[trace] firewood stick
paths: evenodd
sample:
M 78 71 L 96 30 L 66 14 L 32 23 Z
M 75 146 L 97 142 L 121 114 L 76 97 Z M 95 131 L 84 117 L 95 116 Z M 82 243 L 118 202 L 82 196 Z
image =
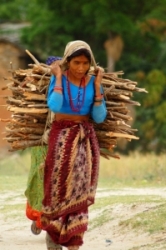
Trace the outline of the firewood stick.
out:
M 125 115 L 130 115 L 129 112 L 129 110 L 123 109 L 117 109 L 119 110 L 113 109 L 108 109 L 109 112 L 114 112 Z
M 110 159 L 110 155 L 109 157 L 107 153 L 103 153 L 100 149 L 100 156 L 101 156 L 106 159 L 109 160 Z
M 9 135 L 3 138 L 3 140 L 5 140 L 11 143 L 12 142 L 16 142 L 14 141 L 20 140 L 20 137 L 15 137 L 13 136 Z M 10 136 L 11 136 L 11 137 L 10 138 Z
M 8 127 L 7 131 L 9 134 L 9 132 L 13 134 L 13 135 L 20 132 L 24 134 L 38 134 L 42 135 L 44 131 L 44 128 L 36 127 L 38 128 L 28 127 L 19 127 L 21 128 L 9 129 Z
M 33 113 L 29 113 L 31 114 L 27 114 L 27 118 L 29 115 L 29 119 L 34 119 L 34 118 L 39 120 L 40 122 L 44 121 L 42 122 L 46 122 L 47 114 L 48 113 L 38 113 L 40 114 Z M 48 109 L 47 110 L 48 112 Z
M 121 75 L 125 74 L 124 73 L 123 71 L 117 71 L 113 72 L 105 72 L 104 75 L 107 76 Z
M 0 122 L 11 122 L 11 119 L 4 119 L 0 118 Z
M 20 100 L 15 99 L 10 96 L 9 95 L 7 102 L 8 103 L 20 104 L 19 105 L 23 102 Z
M 10 112 L 21 113 L 26 113 L 31 114 L 36 113 L 34 114 L 47 113 L 48 111 L 48 109 L 44 108 L 43 109 L 39 109 L 35 108 L 37 109 L 33 108 L 23 108 L 8 106 L 7 110 L 12 111 Z
M 135 89 L 135 85 L 131 84 L 126 84 L 118 82 L 110 81 L 111 80 L 102 79 L 102 84 L 105 85 L 109 85 L 107 86 L 113 85 L 117 87 L 121 87 L 123 89 L 134 90 Z
M 19 94 L 25 92 L 23 91 L 27 91 L 31 92 L 31 90 L 27 88 L 16 87 L 10 86 L 9 85 L 9 89 L 14 92 Z
M 113 88 L 115 91 L 115 86 L 113 85 L 109 86 L 111 87 L 105 88 L 104 89 L 104 95 L 107 96 L 108 92 L 109 94 L 111 90 L 112 92 Z
M 20 132 L 16 133 L 12 136 L 11 137 L 11 133 L 9 139 L 8 138 L 8 136 L 6 136 L 7 141 L 8 140 L 10 139 L 11 141 L 13 137 L 16 141 L 16 137 L 18 141 L 19 140 L 40 140 L 41 139 L 41 135 L 35 135 L 27 134 L 19 133 Z
M 110 133 L 107 133 L 105 134 L 111 137 L 116 137 L 130 139 L 134 139 L 138 140 L 140 138 L 133 135 L 124 134 L 120 133 L 108 132 Z
M 25 120 L 28 120 L 28 122 L 31 117 L 24 114 L 20 115 L 16 114 L 12 114 L 12 118 L 16 118 L 18 122 L 18 120 L 21 120 L 26 121 L 27 124 L 27 121 Z M 14 119 L 11 121 L 13 122 L 17 121 Z M 36 121 L 37 123 L 37 120 Z
M 106 105 L 115 106 L 124 106 L 125 104 L 120 102 L 118 103 L 119 102 L 109 101 L 106 100 Z
M 41 66 L 46 68 L 50 68 L 49 67 L 48 65 L 44 63 L 40 63 Z M 31 64 L 33 63 L 29 64 L 28 65 L 28 66 L 33 68 L 35 65 L 36 64 Z
M 113 90 L 108 92 L 106 88 L 106 91 L 104 91 L 107 97 L 110 96 L 110 99 L 112 95 L 122 95 L 120 94 L 125 95 L 131 97 L 133 96 L 133 93 L 132 92 L 119 89 L 113 89 Z
M 34 124 L 32 118 L 28 123 L 28 121 L 24 122 L 20 122 L 17 120 L 12 120 L 12 126 L 15 127 L 13 126 L 17 127 L 15 126 L 27 127 L 40 128 L 40 127 L 44 129 L 44 122 L 43 124 L 41 123 L 37 123 L 37 121 L 34 121 Z M 6 126 L 6 129 L 8 129 L 8 126 Z M 10 119 L 9 121 L 11 121 Z
M 124 121 L 120 120 L 113 121 L 108 119 L 107 117 L 107 119 L 104 123 L 100 124 L 94 124 L 94 125 L 97 129 L 99 127 L 100 128 L 102 126 L 116 127 L 120 125 L 124 125 L 125 126 L 130 127 L 130 125 L 126 124 Z
M 108 151 L 104 152 L 104 149 L 100 149 L 100 152 L 101 156 L 102 156 L 107 159 L 111 158 L 110 157 L 118 159 L 119 159 L 121 158 L 117 155 L 113 153 L 111 155 L 111 151 L 108 155 Z
M 29 50 L 25 50 L 26 52 L 31 58 L 35 63 L 36 64 L 40 64 L 38 60 L 31 54 Z
M 140 92 L 148 93 L 148 91 L 144 88 L 137 88 L 139 87 L 135 88 L 135 91 Z
M 21 86 L 22 83 L 18 80 L 15 78 L 11 78 L 12 81 L 17 84 Z
M 36 108 L 44 108 L 48 107 L 47 104 L 30 104 L 28 105 L 27 106 L 27 107 Z
M 29 75 L 33 77 L 35 78 L 40 79 L 41 79 L 42 75 L 40 75 L 32 73 L 32 74 Z M 45 76 L 47 75 L 43 76 L 43 79 L 50 80 L 50 76 Z
M 117 96 L 116 97 L 112 97 L 113 101 L 123 102 L 123 105 L 125 105 L 125 103 L 131 105 L 140 106 L 140 103 L 132 100 L 127 99 L 129 100 L 125 99 L 120 98 L 122 97 Z
M 2 86 L 1 90 L 6 90 L 7 88 L 7 86 L 3 87 Z M 1 96 L 2 96 L 2 95 L 1 94 Z
M 110 148 L 112 144 L 112 147 L 116 147 L 114 146 L 117 145 L 116 139 L 115 141 L 108 140 L 107 142 L 101 142 L 101 140 L 99 144 L 100 148 Z
M 38 67 L 38 65 L 34 65 L 32 72 L 34 73 L 38 73 L 44 75 L 42 74 L 50 75 L 51 73 L 49 65 L 48 67 L 45 67 L 41 66 L 41 63 Z
M 11 148 L 9 151 L 12 152 L 17 150 L 21 150 L 25 149 L 29 147 L 40 146 L 42 146 L 41 141 L 42 140 L 33 140 L 29 141 L 17 141 L 12 143 Z
M 104 78 L 106 78 L 108 80 L 113 81 L 117 83 L 119 82 L 125 84 L 123 83 L 135 85 L 136 87 L 137 83 L 138 82 L 134 81 L 127 79 L 123 78 L 119 78 L 119 77 L 115 75 L 109 76 L 111 77 L 105 76 L 105 73 L 103 77 Z
M 120 118 L 124 120 L 128 120 L 126 121 L 132 120 L 132 117 L 131 117 L 127 115 L 122 114 L 118 112 L 116 112 L 112 111 L 114 112 L 110 111 L 109 110 L 108 115 L 112 115 L 111 116 Z
M 96 132 L 97 136 L 102 137 L 100 138 L 104 138 L 107 139 L 105 138 L 109 139 L 109 135 L 106 135 L 108 134 L 104 132 L 106 131 L 102 131 L 98 130 Z
M 108 109 L 113 110 L 123 110 L 128 112 L 128 110 L 126 106 L 117 106 L 119 107 L 111 106 L 107 106 L 107 110 L 110 110 Z

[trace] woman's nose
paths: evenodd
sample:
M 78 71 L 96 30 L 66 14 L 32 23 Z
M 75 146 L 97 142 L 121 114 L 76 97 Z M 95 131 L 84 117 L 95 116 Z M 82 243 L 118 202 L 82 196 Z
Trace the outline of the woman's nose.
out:
M 81 72 L 85 71 L 84 70 L 84 65 L 82 64 L 80 64 L 78 70 Z

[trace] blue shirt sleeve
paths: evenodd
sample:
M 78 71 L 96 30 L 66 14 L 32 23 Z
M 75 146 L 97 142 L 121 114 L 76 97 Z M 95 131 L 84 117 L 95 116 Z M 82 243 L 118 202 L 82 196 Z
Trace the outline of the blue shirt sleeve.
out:
M 63 102 L 63 95 L 59 93 L 54 91 L 54 87 L 56 86 L 56 79 L 54 75 L 52 75 L 50 81 L 48 92 L 47 99 L 47 104 L 50 110 L 54 112 L 55 113 L 59 112 L 62 106 Z
M 105 121 L 103 120 L 105 120 L 107 115 L 107 111 L 105 101 L 103 97 L 102 103 L 99 105 L 94 105 L 92 106 L 91 115 L 92 119 L 97 123 L 101 123 Z M 101 85 L 101 92 L 103 95 L 103 89 Z

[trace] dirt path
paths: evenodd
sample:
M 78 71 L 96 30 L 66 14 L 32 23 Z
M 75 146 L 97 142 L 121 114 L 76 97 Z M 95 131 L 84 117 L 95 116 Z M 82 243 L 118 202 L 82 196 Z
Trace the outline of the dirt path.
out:
M 149 202 L 148 204 L 141 204 L 137 206 L 131 205 L 133 204 L 127 205 L 120 204 L 114 206 L 111 211 L 111 220 L 102 226 L 94 229 L 90 229 L 85 235 L 85 244 L 79 249 L 81 250 L 142 250 L 157 249 L 155 250 L 166 249 L 166 244 L 164 248 L 162 248 L 163 244 L 156 246 L 158 248 L 149 248 L 147 244 L 156 244 L 156 242 L 166 242 L 166 234 L 160 235 L 151 236 L 146 233 L 142 234 L 138 233 L 134 233 L 130 230 L 121 230 L 119 226 L 119 222 L 122 218 L 125 219 L 130 218 L 138 213 L 145 211 L 157 205 Z M 36 236 L 31 233 L 30 228 L 31 222 L 27 220 L 24 214 L 24 211 L 19 212 L 17 211 L 12 211 L 12 215 L 8 216 L 8 211 L 0 215 L 0 250 L 46 250 L 45 243 L 45 232 L 42 232 L 40 235 Z M 98 190 L 97 197 L 105 197 L 111 195 L 153 195 L 161 197 L 166 197 L 166 189 L 162 188 L 146 189 L 137 189 L 127 188 L 125 189 L 121 189 L 114 191 L 104 191 Z M 9 192 L 7 193 L 3 193 L 0 198 L 0 207 L 4 206 L 5 203 L 8 207 L 13 204 L 25 204 L 25 199 L 21 197 L 14 192 L 15 196 L 13 200 L 9 197 L 13 197 L 13 192 Z M 98 211 L 90 212 L 90 221 L 102 213 L 102 210 Z

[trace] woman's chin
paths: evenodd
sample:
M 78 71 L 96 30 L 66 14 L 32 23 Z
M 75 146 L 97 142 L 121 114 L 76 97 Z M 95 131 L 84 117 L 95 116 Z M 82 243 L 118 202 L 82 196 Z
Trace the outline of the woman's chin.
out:
M 86 74 L 80 73 L 76 73 L 75 76 L 76 77 L 79 79 L 83 78 L 85 75 Z

